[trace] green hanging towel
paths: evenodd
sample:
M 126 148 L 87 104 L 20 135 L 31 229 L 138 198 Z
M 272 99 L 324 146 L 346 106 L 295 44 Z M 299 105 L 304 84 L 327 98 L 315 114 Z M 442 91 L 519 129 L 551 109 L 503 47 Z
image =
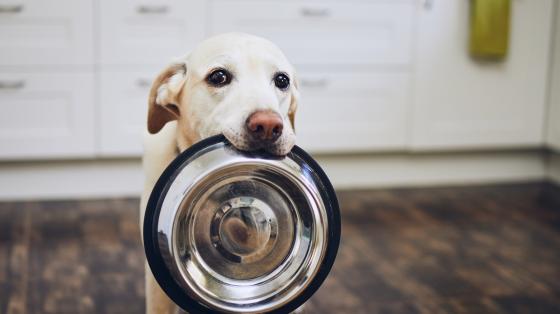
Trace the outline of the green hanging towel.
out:
M 473 57 L 483 58 L 498 59 L 506 57 L 508 48 L 510 25 L 510 0 L 471 0 L 471 14 L 470 37 L 470 52 Z

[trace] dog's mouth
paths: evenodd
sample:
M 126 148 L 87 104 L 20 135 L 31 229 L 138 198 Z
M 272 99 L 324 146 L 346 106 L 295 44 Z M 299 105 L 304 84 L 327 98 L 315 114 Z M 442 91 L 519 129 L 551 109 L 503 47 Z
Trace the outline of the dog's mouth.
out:
M 247 136 L 244 136 L 238 133 L 230 131 L 224 131 L 223 133 L 230 143 L 237 149 L 242 151 L 253 152 L 259 151 L 268 153 L 279 157 L 287 155 L 291 150 L 295 144 L 295 136 L 290 136 L 286 134 L 281 136 L 275 141 L 270 143 L 264 142 L 255 141 L 251 139 Z
M 284 156 L 288 154 L 290 150 L 283 149 L 282 145 L 279 143 L 273 142 L 275 143 L 265 144 L 253 143 L 249 145 L 249 147 L 248 151 L 259 151 L 268 153 L 277 156 Z

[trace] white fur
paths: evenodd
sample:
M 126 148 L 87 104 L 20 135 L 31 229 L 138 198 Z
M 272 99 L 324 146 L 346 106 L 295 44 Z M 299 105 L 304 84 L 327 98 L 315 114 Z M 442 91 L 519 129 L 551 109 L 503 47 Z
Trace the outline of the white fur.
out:
M 164 169 L 177 155 L 178 150 L 183 150 L 197 141 L 222 132 L 233 145 L 242 150 L 249 150 L 263 148 L 275 154 L 284 155 L 290 151 L 295 141 L 294 131 L 288 117 L 296 109 L 298 94 L 294 70 L 280 50 L 271 42 L 251 35 L 236 33 L 229 33 L 210 38 L 204 41 L 187 56 L 177 60 L 162 73 L 172 69 L 172 73 L 157 80 L 152 88 L 154 94 L 149 98 L 155 100 L 152 106 L 162 106 L 166 108 L 175 105 L 180 112 L 175 121 L 169 121 L 157 134 L 146 134 L 143 164 L 146 179 L 141 201 L 141 209 L 140 216 L 143 221 L 145 207 L 153 186 Z M 245 123 L 250 114 L 257 110 L 270 110 L 279 114 L 283 119 L 284 128 L 281 136 L 274 144 L 267 147 L 252 147 L 245 129 Z M 148 268 L 146 274 L 146 287 L 147 313 L 171 313 L 175 311 L 174 305 L 160 289 Z M 233 73 L 234 78 L 230 84 L 220 88 L 209 86 L 204 79 L 212 70 L 219 67 L 226 69 Z M 275 87 L 273 77 L 276 72 L 288 73 L 291 82 L 289 90 L 282 91 Z

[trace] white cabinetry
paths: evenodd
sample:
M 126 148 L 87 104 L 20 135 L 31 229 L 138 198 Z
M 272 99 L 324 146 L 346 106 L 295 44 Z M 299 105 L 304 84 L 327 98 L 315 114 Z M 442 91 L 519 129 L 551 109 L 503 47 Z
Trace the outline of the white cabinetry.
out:
M 93 74 L 43 73 L 29 73 L 1 71 L 0 76 L 0 112 L 4 113 L 0 115 L 0 158 L 4 159 L 73 157 L 92 157 L 94 153 L 94 122 L 95 124 L 93 85 Z
M 316 152 L 332 152 L 382 150 L 401 150 L 405 148 L 406 142 L 406 117 L 408 98 L 409 75 L 403 74 L 342 73 L 326 71 L 302 71 L 300 77 L 301 100 L 296 115 L 296 129 L 298 144 L 304 148 Z
M 145 128 L 147 94 L 152 80 L 169 61 L 190 51 L 200 40 L 215 33 L 242 31 L 266 37 L 276 43 L 297 67 L 302 97 L 296 119 L 298 143 L 313 152 L 394 151 L 539 146 L 545 141 L 545 107 L 547 86 L 552 86 L 547 144 L 560 149 L 560 64 L 557 47 L 551 84 L 547 83 L 553 0 L 512 0 L 511 37 L 508 57 L 502 62 L 477 62 L 468 55 L 469 0 L 441 0 L 423 2 L 415 0 L 305 0 L 210 0 L 122 0 L 0 0 L 0 121 L 0 159 L 137 156 L 141 154 L 141 134 Z M 560 43 L 558 23 L 556 45 Z
M 135 71 L 103 71 L 100 76 L 100 124 L 99 128 L 100 144 L 99 150 L 101 155 L 108 156 L 118 156 L 141 155 L 142 151 L 142 132 L 146 127 L 146 123 L 148 96 L 152 80 L 157 76 L 158 72 L 156 70 L 143 72 Z
M 164 0 L 159 1 L 151 0 L 146 1 L 136 0 L 119 1 L 105 0 L 98 0 L 100 7 L 100 63 L 115 65 L 127 65 L 162 64 L 189 51 L 197 42 L 204 38 L 205 32 L 204 25 L 204 1 Z
M 52 0 L 0 1 L 0 113 L 0 159 L 87 158 L 95 157 L 95 103 L 93 61 L 94 55 L 93 24 L 94 1 Z
M 210 30 L 212 34 L 233 31 L 242 31 L 265 37 L 273 41 L 284 51 L 291 62 L 297 65 L 304 64 L 320 64 L 324 65 L 343 64 L 366 65 L 407 65 L 410 61 L 412 28 L 414 9 L 414 0 L 378 1 L 299 1 L 213 0 L 210 6 L 211 17 Z
M 543 125 L 546 96 L 552 4 L 550 0 L 512 1 L 511 31 L 509 53 L 503 62 L 482 62 L 473 60 L 468 53 L 469 1 L 459 0 L 434 1 L 431 8 L 421 9 L 418 16 L 416 69 L 414 79 L 412 146 L 416 149 L 450 149 L 459 148 L 539 146 L 543 141 Z
M 22 0 L 10 1 L 0 0 L 0 66 L 27 65 L 91 65 L 93 61 L 93 2 L 89 0 L 76 1 L 72 0 Z

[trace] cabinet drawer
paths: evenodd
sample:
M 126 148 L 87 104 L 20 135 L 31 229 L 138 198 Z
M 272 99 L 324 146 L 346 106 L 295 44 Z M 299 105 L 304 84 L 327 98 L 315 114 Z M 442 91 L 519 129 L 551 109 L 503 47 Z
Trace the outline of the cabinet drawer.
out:
M 306 149 L 316 152 L 333 152 L 404 149 L 406 136 L 406 120 L 407 102 L 409 95 L 409 76 L 405 74 L 379 74 L 337 73 L 329 72 L 327 73 L 302 73 L 300 80 L 300 86 L 302 97 L 296 115 L 296 125 L 297 143 Z
M 101 72 L 100 96 L 100 153 L 105 156 L 140 156 L 142 152 L 142 132 L 146 129 L 147 105 L 149 92 L 152 80 L 156 77 L 158 72 L 154 69 L 154 71 L 134 72 L 125 72 L 105 71 Z
M 44 74 L 14 73 L 0 72 L 0 79 L 0 147 L 0 159 L 71 157 L 91 157 L 94 153 L 94 131 L 93 74 Z
M 93 5 L 91 1 L 59 0 L 28 0 L 10 1 L 0 0 L 0 65 L 80 65 L 93 63 Z
M 406 65 L 410 64 L 411 38 L 414 4 L 412 0 L 381 1 L 354 1 L 350 2 L 332 1 L 247 1 L 213 0 L 211 4 L 211 33 L 218 33 L 232 31 L 242 31 L 265 37 L 276 43 L 294 64 L 341 64 Z
M 100 62 L 104 64 L 160 64 L 186 53 L 199 41 L 204 37 L 204 1 L 194 1 L 170 0 L 158 1 L 144 1 L 134 0 L 122 1 L 100 0 Z

